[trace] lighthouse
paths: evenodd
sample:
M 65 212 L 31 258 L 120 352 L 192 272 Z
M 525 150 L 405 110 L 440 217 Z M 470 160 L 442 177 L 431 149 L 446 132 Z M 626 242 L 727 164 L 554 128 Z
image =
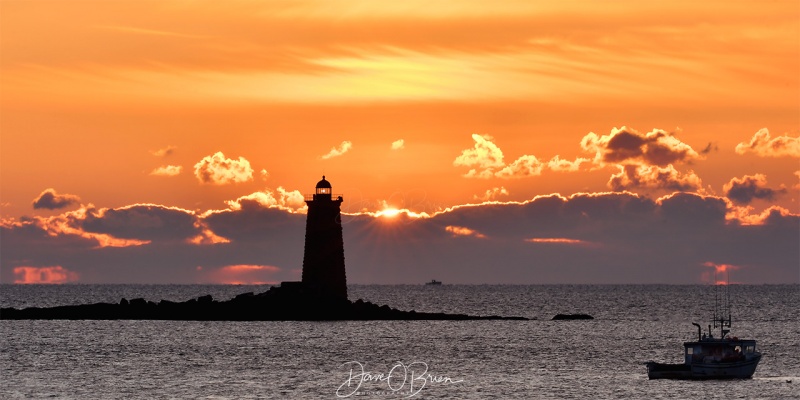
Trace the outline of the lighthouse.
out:
M 305 293 L 321 297 L 347 299 L 347 293 L 342 230 L 340 208 L 343 199 L 341 195 L 333 196 L 331 183 L 323 175 L 322 180 L 317 183 L 314 194 L 306 196 L 305 200 L 308 206 L 302 276 L 302 285 Z

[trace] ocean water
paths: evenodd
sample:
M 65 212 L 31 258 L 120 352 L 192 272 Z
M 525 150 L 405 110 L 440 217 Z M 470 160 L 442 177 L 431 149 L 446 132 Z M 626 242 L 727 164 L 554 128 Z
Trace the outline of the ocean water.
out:
M 757 339 L 763 358 L 752 380 L 694 381 L 647 380 L 645 361 L 682 362 L 682 342 L 697 337 L 692 321 L 706 325 L 714 302 L 712 286 L 610 285 L 445 285 L 438 287 L 418 285 L 353 285 L 348 288 L 351 300 L 360 298 L 406 310 L 455 312 L 482 315 L 525 316 L 529 321 L 206 322 L 150 321 L 0 321 L 0 398 L 280 398 L 303 399 L 348 398 L 371 399 L 399 398 L 522 399 L 754 398 L 775 399 L 800 398 L 800 285 L 732 285 L 733 335 Z M 0 285 L 0 306 L 27 307 L 119 301 L 120 297 L 180 301 L 207 294 L 223 300 L 244 292 L 267 290 L 265 286 L 147 285 Z M 578 312 L 594 315 L 594 321 L 550 321 L 553 314 Z

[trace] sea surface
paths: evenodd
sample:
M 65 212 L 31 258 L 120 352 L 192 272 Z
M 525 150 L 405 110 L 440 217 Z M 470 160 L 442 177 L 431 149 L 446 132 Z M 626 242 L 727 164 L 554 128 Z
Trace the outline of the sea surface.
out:
M 621 285 L 446 285 L 438 286 L 412 285 L 350 285 L 349 296 L 406 310 L 528 317 L 529 321 L 208 322 L 165 321 L 0 321 L 0 398 L 62 398 L 95 399 L 203 398 L 214 399 L 267 398 L 309 399 L 344 398 L 373 399 L 405 398 L 424 399 L 631 399 L 662 398 L 729 399 L 738 398 L 771 399 L 800 398 L 800 285 L 731 285 L 734 336 L 757 339 L 763 358 L 752 380 L 694 381 L 647 380 L 645 361 L 682 362 L 682 341 L 696 339 L 697 331 L 691 322 L 707 325 L 715 302 L 713 286 Z M 269 286 L 191 285 L 6 285 L 0 285 L 0 307 L 23 307 L 110 302 L 119 302 L 120 298 L 181 301 L 208 294 L 221 301 L 244 292 L 264 292 Z M 550 321 L 556 313 L 588 313 L 596 319 L 583 321 Z

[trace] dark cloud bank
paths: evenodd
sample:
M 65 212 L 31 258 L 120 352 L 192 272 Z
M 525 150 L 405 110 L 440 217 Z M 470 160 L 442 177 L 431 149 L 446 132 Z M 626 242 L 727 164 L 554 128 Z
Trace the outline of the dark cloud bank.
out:
M 540 197 L 525 203 L 491 204 L 458 207 L 430 218 L 415 219 L 402 214 L 390 219 L 365 215 L 343 215 L 347 272 L 349 283 L 421 283 L 433 278 L 452 283 L 698 283 L 711 269 L 705 263 L 738 265 L 733 281 L 748 283 L 799 283 L 798 252 L 800 217 L 775 208 L 764 214 L 760 224 L 745 225 L 734 219 L 725 219 L 731 207 L 725 199 L 682 193 L 655 200 L 624 192 Z M 80 282 L 171 283 L 209 282 L 210 271 L 224 272 L 224 266 L 241 265 L 277 266 L 263 269 L 262 281 L 298 280 L 302 261 L 305 215 L 265 207 L 255 202 L 241 202 L 241 208 L 198 215 L 190 211 L 154 205 L 137 205 L 111 210 L 85 210 L 47 219 L 31 218 L 1 224 L 0 262 L 3 282 L 13 282 L 15 266 L 61 266 L 78 274 Z M 135 244 L 103 240 L 104 236 L 139 241 Z

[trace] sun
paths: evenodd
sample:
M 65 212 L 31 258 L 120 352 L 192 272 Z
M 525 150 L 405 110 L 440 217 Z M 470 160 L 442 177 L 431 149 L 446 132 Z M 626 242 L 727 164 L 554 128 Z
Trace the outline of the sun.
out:
M 401 210 L 393 208 L 387 208 L 377 213 L 377 216 L 381 216 L 389 218 L 393 218 L 398 216 L 401 212 Z

